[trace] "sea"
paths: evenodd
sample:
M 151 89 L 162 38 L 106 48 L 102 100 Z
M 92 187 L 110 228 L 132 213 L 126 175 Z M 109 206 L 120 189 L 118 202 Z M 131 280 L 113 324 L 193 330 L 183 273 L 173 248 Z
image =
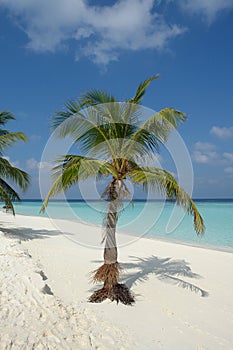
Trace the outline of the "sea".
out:
M 192 216 L 185 214 L 184 210 L 173 203 L 156 200 L 152 201 L 134 200 L 133 203 L 129 202 L 125 202 L 119 213 L 117 229 L 132 235 L 169 241 L 198 246 L 202 246 L 210 248 L 233 252 L 233 199 L 196 199 L 195 203 L 204 220 L 205 226 L 205 232 L 202 236 L 195 233 Z M 103 201 L 84 201 L 80 200 L 56 201 L 50 201 L 45 213 L 40 213 L 40 209 L 42 204 L 42 200 L 24 200 L 14 204 L 16 214 L 64 219 L 82 222 L 97 225 L 101 225 L 105 219 L 108 208 L 108 203 Z

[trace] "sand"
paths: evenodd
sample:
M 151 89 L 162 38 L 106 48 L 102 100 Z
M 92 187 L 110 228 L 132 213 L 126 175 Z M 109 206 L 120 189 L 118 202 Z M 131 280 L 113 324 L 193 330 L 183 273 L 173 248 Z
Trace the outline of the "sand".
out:
M 0 213 L 0 266 L 1 270 L 0 287 L 0 349 L 30 350 L 67 349 L 71 350 L 88 349 L 150 350 L 154 349 L 179 350 L 233 350 L 233 253 L 143 238 L 137 239 L 131 235 L 118 234 L 119 252 L 119 261 L 125 269 L 121 280 L 130 287 L 136 298 L 135 306 L 127 306 L 106 301 L 100 304 L 89 303 L 88 298 L 97 286 L 91 285 L 90 272 L 102 265 L 101 229 L 96 226 L 62 220 L 52 220 L 42 217 L 32 217 L 19 215 L 15 217 L 5 213 Z

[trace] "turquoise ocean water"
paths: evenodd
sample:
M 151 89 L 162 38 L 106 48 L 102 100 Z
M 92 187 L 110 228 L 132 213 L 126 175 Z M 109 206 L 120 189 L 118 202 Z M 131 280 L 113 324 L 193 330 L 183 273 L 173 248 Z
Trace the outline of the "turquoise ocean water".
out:
M 133 206 L 129 203 L 125 203 L 125 208 L 119 216 L 118 230 L 136 235 L 173 241 L 177 241 L 190 244 L 208 246 L 220 249 L 233 251 L 233 200 L 196 200 L 195 202 L 204 220 L 206 228 L 204 236 L 197 236 L 194 230 L 193 225 L 192 217 L 184 214 L 183 208 L 179 208 L 168 202 L 164 203 L 157 201 L 151 202 L 135 201 Z M 52 218 L 75 220 L 101 225 L 104 217 L 103 211 L 106 211 L 106 203 L 95 201 L 91 202 L 73 201 L 66 202 L 54 201 L 50 202 L 46 214 L 40 214 L 41 201 L 31 201 L 23 201 L 19 203 L 15 203 L 15 209 L 18 214 L 37 216 L 48 216 Z

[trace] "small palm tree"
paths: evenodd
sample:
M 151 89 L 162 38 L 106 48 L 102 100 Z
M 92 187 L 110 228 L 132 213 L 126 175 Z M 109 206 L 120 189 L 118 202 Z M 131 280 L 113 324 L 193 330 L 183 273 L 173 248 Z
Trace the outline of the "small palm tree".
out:
M 61 192 L 69 189 L 72 185 L 95 176 L 97 180 L 104 176 L 109 179 L 109 183 L 102 195 L 108 202 L 108 209 L 104 224 L 105 234 L 104 263 L 94 274 L 93 278 L 94 282 L 103 282 L 103 288 L 94 292 L 89 299 L 92 302 L 101 302 L 106 299 L 119 301 L 125 304 L 130 304 L 134 303 L 134 298 L 126 285 L 118 283 L 120 268 L 117 258 L 116 229 L 119 213 L 123 206 L 123 200 L 131 195 L 126 185 L 126 178 L 133 183 L 141 185 L 145 190 L 149 188 L 164 193 L 168 199 L 176 200 L 177 204 L 182 206 L 187 213 L 193 215 L 195 229 L 198 234 L 204 232 L 203 220 L 191 198 L 178 184 L 174 177 L 164 169 L 143 165 L 151 154 L 158 152 L 160 143 L 165 143 L 171 131 L 186 119 L 185 113 L 170 108 L 166 108 L 153 115 L 144 122 L 140 120 L 143 111 L 140 104 L 147 87 L 158 76 L 155 75 L 141 83 L 138 87 L 134 97 L 122 103 L 117 102 L 114 97 L 102 91 L 94 90 L 83 95 L 77 102 L 71 100 L 65 105 L 66 109 L 56 113 L 53 123 L 56 132 L 59 137 L 72 136 L 81 151 L 82 155 L 67 154 L 58 159 L 58 165 L 54 167 L 54 182 L 40 210 L 44 211 L 50 198 Z
M 28 174 L 21 170 L 13 166 L 3 155 L 3 151 L 8 147 L 12 146 L 16 142 L 20 140 L 22 141 L 26 141 L 26 137 L 24 133 L 20 132 L 10 132 L 4 129 L 3 128 L 9 120 L 15 120 L 14 116 L 10 113 L 6 111 L 2 111 L 0 114 L 0 201 L 3 201 L 5 203 L 5 207 L 9 210 L 14 214 L 15 214 L 13 203 L 16 200 L 20 200 L 18 193 L 5 181 L 9 181 L 16 184 L 19 188 L 25 191 L 29 183 L 29 178 Z

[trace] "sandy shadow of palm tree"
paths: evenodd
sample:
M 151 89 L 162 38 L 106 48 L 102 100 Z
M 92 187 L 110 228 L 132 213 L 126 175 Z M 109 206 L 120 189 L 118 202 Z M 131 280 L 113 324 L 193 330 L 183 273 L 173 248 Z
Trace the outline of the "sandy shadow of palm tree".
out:
M 57 230 L 34 229 L 22 227 L 16 228 L 10 228 L 10 229 L 3 227 L 0 226 L 0 231 L 6 236 L 10 238 L 16 238 L 22 241 L 24 241 L 36 239 L 41 239 L 48 238 L 54 236 L 62 235 L 63 233 Z M 65 233 L 66 236 L 69 233 Z
M 155 256 L 151 256 L 147 258 L 141 258 L 132 256 L 130 257 L 133 261 L 132 263 L 128 263 L 122 264 L 123 269 L 126 270 L 124 274 L 124 282 L 129 289 L 135 284 L 144 282 L 148 280 L 149 276 L 153 275 L 160 280 L 164 282 L 174 284 L 178 286 L 192 291 L 198 293 L 203 297 L 207 297 L 209 293 L 196 285 L 190 282 L 185 280 L 185 278 L 191 278 L 198 279 L 202 277 L 192 271 L 189 265 L 189 263 L 184 260 L 174 260 L 171 258 L 159 258 Z

